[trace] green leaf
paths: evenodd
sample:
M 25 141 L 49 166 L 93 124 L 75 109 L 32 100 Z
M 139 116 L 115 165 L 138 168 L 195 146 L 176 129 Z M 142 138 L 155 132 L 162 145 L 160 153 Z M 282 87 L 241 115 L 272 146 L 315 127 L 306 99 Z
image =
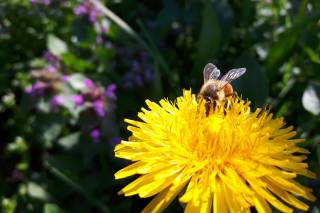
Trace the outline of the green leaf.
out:
M 315 115 L 319 115 L 320 111 L 320 83 L 318 82 L 310 82 L 304 91 L 302 98 L 302 103 L 304 108 L 308 111 Z
M 317 155 L 318 163 L 320 163 L 320 144 L 317 144 L 316 147 L 316 151 Z M 320 213 L 320 212 L 319 211 L 319 213 Z
M 320 213 L 320 208 L 315 206 L 314 208 L 313 206 L 312 213 Z
M 72 114 L 76 116 L 78 112 L 77 111 L 76 109 L 75 111 L 75 105 L 72 99 L 72 94 L 66 93 L 59 96 L 63 99 L 61 100 L 63 100 L 61 105 L 68 109 L 68 111 Z
M 95 51 L 97 58 L 103 62 L 113 59 L 116 54 L 116 53 L 115 49 L 107 49 L 103 47 L 97 47 L 95 50 Z
M 23 137 L 19 136 L 15 136 L 17 137 L 14 140 L 14 142 L 8 144 L 7 147 L 6 146 L 8 152 L 16 152 L 22 154 L 28 151 L 28 145 Z
M 43 67 L 46 65 L 46 61 L 44 59 L 40 58 L 36 58 L 29 62 L 30 67 L 34 68 Z
M 51 142 L 53 140 L 59 135 L 62 129 L 62 127 L 61 123 L 57 122 L 55 122 L 50 124 L 49 124 L 46 129 L 43 133 L 44 140 L 47 141 Z
M 42 98 L 41 98 L 37 104 L 36 102 L 38 110 L 45 113 L 49 113 L 51 109 L 51 107 L 50 102 L 47 101 Z
M 215 0 L 213 1 L 212 2 L 213 6 L 215 9 L 217 18 L 219 21 L 219 23 L 223 23 L 224 24 L 220 24 L 221 31 L 223 32 L 223 39 L 221 39 L 221 42 L 225 43 L 224 44 L 228 42 L 230 37 L 232 36 L 232 29 L 234 22 L 234 12 L 231 6 L 231 3 L 228 2 L 228 0 Z M 246 10 L 252 9 L 250 8 L 246 8 Z M 223 46 L 222 44 L 219 45 Z M 249 11 L 244 11 L 247 12 Z
M 309 47 L 305 47 L 304 49 L 307 54 L 308 55 L 310 60 L 315 63 L 320 64 L 320 58 L 319 54 L 316 53 L 313 49 Z
M 79 19 L 77 19 L 73 21 L 71 30 L 75 40 L 77 43 L 78 44 L 82 44 L 84 43 L 89 46 L 90 41 L 95 41 L 95 34 L 94 30 L 91 25 L 85 24 L 84 25 L 83 20 Z
M 51 142 L 57 138 L 61 132 L 61 131 L 64 126 L 66 121 L 63 117 L 56 114 L 47 114 L 49 115 L 43 114 L 38 114 L 35 120 L 34 129 L 41 135 L 41 139 L 45 142 Z
M 44 164 L 44 165 L 49 171 L 52 174 L 59 179 L 69 187 L 73 189 L 86 198 L 88 202 L 97 207 L 98 207 L 101 212 L 109 213 L 110 212 L 109 208 L 105 204 L 94 197 L 93 196 L 90 192 L 86 190 L 80 185 L 71 179 L 59 170 L 51 165 L 50 164 L 50 163 L 46 161 Z
M 27 162 L 21 162 L 17 164 L 16 167 L 17 170 L 26 171 L 29 167 L 29 163 Z
M 62 145 L 61 146 L 67 150 L 71 149 L 79 142 L 80 134 L 79 132 L 75 132 L 77 133 L 73 133 L 66 136 L 60 139 L 59 138 L 58 144 Z
M 159 69 L 159 67 L 156 63 L 154 66 L 154 74 L 153 78 L 154 78 L 152 90 L 152 95 L 155 101 L 156 100 L 161 99 L 161 98 L 163 95 L 163 90 L 161 82 L 161 77 Z
M 268 95 L 268 82 L 267 78 L 265 74 L 262 70 L 261 67 L 255 58 L 245 52 L 236 62 L 235 67 L 245 67 L 247 70 L 245 74 L 238 79 L 231 83 L 234 87 L 235 91 L 237 91 L 239 95 L 243 95 L 244 98 L 248 98 L 252 102 L 254 106 L 262 107 L 264 104 Z
M 42 212 L 47 213 L 59 213 L 63 211 L 55 204 L 49 203 L 48 203 L 44 205 L 44 211 Z
M 45 189 L 41 186 L 34 182 L 29 182 L 27 185 L 28 191 L 28 195 L 29 193 L 30 197 L 44 201 L 46 201 L 50 199 L 50 196 Z
M 64 63 L 66 65 L 71 69 L 75 71 L 77 71 L 81 72 L 85 71 L 85 70 L 93 67 L 92 64 L 87 61 L 77 57 L 74 55 L 70 53 L 66 53 L 61 56 Z
M 1 210 L 6 213 L 14 213 L 16 209 L 17 205 L 17 201 L 16 198 L 2 198 L 1 201 Z
M 72 151 L 73 150 L 67 150 L 70 152 L 65 152 L 62 154 L 57 155 L 48 157 L 48 161 L 54 166 L 64 171 L 67 171 L 68 175 L 69 173 L 70 175 L 79 173 L 83 168 L 82 159 L 79 159 L 79 155 L 74 155 Z M 79 150 L 75 150 L 76 153 Z
M 84 75 L 77 73 L 69 76 L 69 81 L 72 87 L 77 90 L 81 90 L 80 91 L 86 88 L 84 81 L 85 81 L 86 77 Z
M 293 49 L 297 43 L 300 33 L 300 31 L 295 28 L 292 29 L 287 31 L 280 35 L 278 41 L 272 44 L 267 56 L 266 62 L 269 78 L 273 79 L 278 72 L 278 71 L 277 67 L 281 65 L 281 62 L 285 61 L 290 55 L 291 54 Z
M 198 41 L 196 45 L 197 50 L 194 59 L 195 64 L 194 67 L 193 72 L 198 74 L 199 70 L 202 70 L 205 64 L 206 64 L 210 61 L 213 61 L 214 57 L 216 57 L 220 47 L 221 37 L 221 31 L 217 16 L 214 9 L 212 5 L 209 1 L 204 1 L 203 6 L 201 26 L 201 30 L 200 32 Z
M 49 34 L 47 38 L 47 47 L 52 54 L 56 56 L 61 56 L 63 54 L 68 52 L 68 48 L 65 42 L 59 38 L 52 34 Z

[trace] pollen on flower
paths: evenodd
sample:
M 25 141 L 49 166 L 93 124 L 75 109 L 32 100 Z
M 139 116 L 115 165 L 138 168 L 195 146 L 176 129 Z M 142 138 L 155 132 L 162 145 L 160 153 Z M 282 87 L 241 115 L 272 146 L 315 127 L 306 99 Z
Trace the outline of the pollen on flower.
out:
M 205 103 L 198 103 L 190 91 L 184 91 L 183 96 L 179 98 L 173 103 L 163 98 L 159 104 L 146 100 L 148 109 L 143 108 L 137 115 L 142 121 L 124 120 L 129 124 L 128 129 L 132 134 L 128 141 L 123 141 L 114 148 L 116 157 L 127 159 L 135 162 L 116 173 L 114 178 L 119 179 L 138 174 L 142 175 L 118 192 L 127 196 L 138 194 L 142 198 L 156 195 L 152 201 L 145 207 L 144 212 L 162 212 L 179 194 L 179 202 L 186 203 L 185 212 L 235 212 L 250 211 L 250 207 L 254 207 L 259 212 L 271 212 L 271 206 L 283 212 L 292 212 L 296 208 L 304 211 L 308 210 L 308 206 L 297 198 L 300 197 L 311 201 L 315 200 L 310 189 L 300 184 L 294 180 L 297 175 L 303 175 L 314 179 L 316 175 L 308 170 L 308 165 L 303 162 L 306 158 L 307 150 L 296 145 L 304 140 L 292 138 L 296 135 L 292 127 L 285 127 L 285 123 L 282 118 L 274 118 L 269 111 L 261 109 L 251 112 L 250 103 L 238 97 L 228 99 L 223 103 L 217 103 L 207 115 Z

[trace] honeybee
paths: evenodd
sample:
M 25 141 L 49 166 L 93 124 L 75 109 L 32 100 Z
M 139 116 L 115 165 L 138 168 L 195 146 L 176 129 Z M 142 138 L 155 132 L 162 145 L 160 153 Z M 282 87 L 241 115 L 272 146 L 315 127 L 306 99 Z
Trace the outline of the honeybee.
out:
M 235 93 L 230 83 L 241 76 L 246 72 L 246 68 L 242 68 L 232 69 L 219 79 L 218 79 L 220 75 L 220 71 L 214 64 L 210 63 L 208 63 L 204 68 L 203 72 L 204 82 L 203 86 L 202 86 L 198 95 L 197 96 L 197 101 L 201 100 L 205 100 L 206 102 L 207 114 L 209 109 L 210 105 L 215 104 L 216 100 L 220 102 L 224 100 L 228 97 L 235 95 Z

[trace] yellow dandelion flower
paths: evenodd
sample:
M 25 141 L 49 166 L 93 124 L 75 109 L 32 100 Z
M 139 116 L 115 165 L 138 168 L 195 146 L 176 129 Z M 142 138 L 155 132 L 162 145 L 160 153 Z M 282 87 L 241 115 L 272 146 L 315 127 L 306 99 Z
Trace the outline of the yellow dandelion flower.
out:
M 156 195 L 150 203 L 144 208 L 143 212 L 161 212 L 178 196 L 180 202 L 185 203 L 185 212 L 250 212 L 250 207 L 254 207 L 259 212 L 271 212 L 271 206 L 283 212 L 292 212 L 294 207 L 306 212 L 308 205 L 296 198 L 299 197 L 312 201 L 316 200 L 310 189 L 300 184 L 294 180 L 297 175 L 303 175 L 315 179 L 315 174 L 309 171 L 307 163 L 302 162 L 306 159 L 307 150 L 296 145 L 304 139 L 292 139 L 296 134 L 291 127 L 284 127 L 285 123 L 282 118 L 274 119 L 268 111 L 259 109 L 251 113 L 250 103 L 237 97 L 226 100 L 225 103 L 216 105 L 207 116 L 204 104 L 198 104 L 190 91 L 184 91 L 183 96 L 178 98 L 174 104 L 164 99 L 158 104 L 147 100 L 146 103 L 149 109 L 142 109 L 137 116 L 143 121 L 125 120 L 129 124 L 128 129 L 132 134 L 128 141 L 122 141 L 115 149 L 115 156 L 135 162 L 115 173 L 115 178 L 119 179 L 138 174 L 142 175 L 118 192 L 127 196 L 138 195 L 142 198 Z

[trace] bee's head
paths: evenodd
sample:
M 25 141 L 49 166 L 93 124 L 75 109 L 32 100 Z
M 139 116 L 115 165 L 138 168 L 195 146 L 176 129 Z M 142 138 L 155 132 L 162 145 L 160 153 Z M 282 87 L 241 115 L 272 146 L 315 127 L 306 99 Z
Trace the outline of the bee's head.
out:
M 208 84 L 204 92 L 203 97 L 206 101 L 211 103 L 215 100 L 218 99 L 218 95 L 217 93 L 219 90 L 217 86 L 218 85 L 211 83 L 213 84 Z
M 198 96 L 197 95 L 197 99 L 203 99 L 208 103 L 213 103 L 215 99 L 216 101 L 218 98 L 218 93 L 217 95 L 218 89 L 218 87 L 214 84 L 209 84 L 207 85 L 201 89 L 201 90 Z
M 207 103 L 212 103 L 213 101 L 212 97 L 209 95 L 204 95 L 203 98 Z

